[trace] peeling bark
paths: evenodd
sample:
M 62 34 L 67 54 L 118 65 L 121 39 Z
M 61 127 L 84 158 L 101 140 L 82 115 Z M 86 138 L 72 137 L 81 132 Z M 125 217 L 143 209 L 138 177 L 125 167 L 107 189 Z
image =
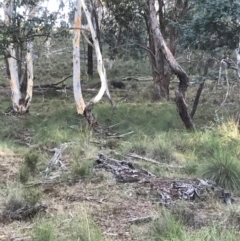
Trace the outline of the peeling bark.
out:
M 99 91 L 97 95 L 89 101 L 84 110 L 84 115 L 86 118 L 90 126 L 95 129 L 99 126 L 95 118 L 92 113 L 92 110 L 95 104 L 99 102 L 102 98 L 105 92 L 112 106 L 115 108 L 115 106 L 110 94 L 108 87 L 106 72 L 103 61 L 100 47 L 96 32 L 93 25 L 90 12 L 89 11 L 86 5 L 84 0 L 79 0 L 82 7 L 86 16 L 87 21 L 89 26 L 94 47 L 97 58 L 97 67 L 98 73 L 100 77 L 101 82 L 101 86 Z
M 78 0 L 77 3 L 75 11 L 74 23 L 74 27 L 73 46 L 73 89 L 75 101 L 77 109 L 77 113 L 82 115 L 84 112 L 85 107 L 85 103 L 82 95 L 81 84 L 80 61 L 80 38 L 81 18 L 81 0 Z
M 177 76 L 180 82 L 178 87 L 175 91 L 176 99 L 176 103 L 178 110 L 180 116 L 184 124 L 187 129 L 194 130 L 195 126 L 190 115 L 189 114 L 187 109 L 187 105 L 185 99 L 185 93 L 187 89 L 189 81 L 189 77 L 186 73 L 177 62 L 169 49 L 166 44 L 161 32 L 157 19 L 157 15 L 156 10 L 154 5 L 156 1 L 152 0 L 148 0 L 150 19 L 150 23 L 153 35 L 154 36 L 156 40 L 157 48 L 161 51 L 173 73 Z
M 110 93 L 108 87 L 106 72 L 103 61 L 100 47 L 98 39 L 91 19 L 91 15 L 86 5 L 84 0 L 80 0 L 82 6 L 85 13 L 92 37 L 93 43 L 95 50 L 97 58 L 97 67 L 98 73 L 100 77 L 101 83 L 101 87 L 98 93 L 95 97 L 91 99 L 88 105 L 93 106 L 92 104 L 95 104 L 101 100 L 105 92 L 109 100 L 113 107 L 114 107 L 114 102 L 112 101 Z
M 32 56 L 33 42 L 31 41 L 27 43 L 26 65 L 27 73 L 27 86 L 26 97 L 22 99 L 22 96 L 19 79 L 22 73 L 20 69 L 21 67 L 19 59 L 22 59 L 22 52 L 19 47 L 16 52 L 16 47 L 12 42 L 7 49 L 7 55 L 6 53 L 7 61 L 7 68 L 9 68 L 9 72 L 8 75 L 10 80 L 10 84 L 12 93 L 12 103 L 14 112 L 22 114 L 27 113 L 32 99 L 33 85 L 33 58 Z M 11 3 L 4 4 L 4 11 L 5 19 L 4 21 L 7 27 L 10 25 L 13 17 L 14 1 L 9 2 Z M 33 7 L 29 13 L 29 19 L 33 18 L 36 12 L 36 7 Z
M 10 73 L 10 83 L 12 94 L 12 102 L 14 111 L 19 112 L 25 111 L 24 110 L 24 108 L 21 108 L 20 105 L 20 101 L 22 97 L 21 95 L 19 82 L 18 75 L 18 67 L 17 63 L 15 50 L 13 44 L 11 44 L 8 49 L 9 52 L 8 61 Z
M 163 55 L 161 51 L 157 46 L 156 42 L 157 40 L 153 33 L 151 28 L 149 25 L 149 19 L 147 15 L 145 13 L 144 17 L 146 25 L 149 38 L 149 50 L 148 55 L 151 65 L 152 69 L 152 73 L 154 85 L 154 96 L 155 100 L 163 98 L 169 99 L 169 91 L 170 77 L 170 73 L 166 71 L 165 72 L 166 63 Z M 160 27 L 164 32 L 163 15 L 163 4 L 162 0 L 159 0 L 159 21 Z
M 27 45 L 27 53 L 26 57 L 27 69 L 27 87 L 25 101 L 27 110 L 29 108 L 32 100 L 33 86 L 33 77 L 34 79 L 33 70 L 33 58 L 32 54 L 33 50 L 33 42 L 29 42 Z

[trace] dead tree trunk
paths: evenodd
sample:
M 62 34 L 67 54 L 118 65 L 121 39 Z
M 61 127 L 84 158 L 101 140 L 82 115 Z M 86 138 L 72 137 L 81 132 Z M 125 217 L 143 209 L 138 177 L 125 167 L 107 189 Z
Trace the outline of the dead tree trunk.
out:
M 189 114 L 187 109 L 187 105 L 185 99 L 185 93 L 187 89 L 189 81 L 189 77 L 186 73 L 176 61 L 174 57 L 167 46 L 161 32 L 157 18 L 157 13 L 155 7 L 155 1 L 153 0 L 148 0 L 150 19 L 151 31 L 152 29 L 153 36 L 156 42 L 156 48 L 160 50 L 161 50 L 162 53 L 165 59 L 172 71 L 178 78 L 180 82 L 179 81 L 178 89 L 177 87 L 175 91 L 176 99 L 176 103 L 178 110 L 180 116 L 184 124 L 187 129 L 194 130 L 195 126 L 190 115 Z
M 88 63 L 87 67 L 88 65 L 88 69 L 87 71 L 88 75 L 93 76 L 93 46 L 89 44 L 88 45 Z M 90 36 L 89 40 L 92 44 L 93 42 L 93 41 L 91 37 Z

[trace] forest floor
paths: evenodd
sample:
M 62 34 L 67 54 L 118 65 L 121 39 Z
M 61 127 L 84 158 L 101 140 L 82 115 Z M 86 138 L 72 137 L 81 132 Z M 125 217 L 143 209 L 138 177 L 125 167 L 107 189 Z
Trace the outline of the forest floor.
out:
M 239 174 L 240 138 L 238 121 L 239 117 L 239 99 L 236 88 L 232 88 L 223 106 L 216 112 L 226 96 L 226 86 L 217 86 L 210 81 L 206 83 L 194 120 L 197 129 L 194 133 L 186 131 L 177 112 L 174 98 L 175 78 L 171 84 L 171 95 L 169 101 L 156 101 L 152 92 L 153 86 L 152 81 L 123 80 L 127 87 L 123 90 L 111 89 L 112 96 L 117 105 L 117 110 L 114 114 L 110 105 L 105 98 L 95 106 L 93 112 L 99 123 L 101 131 L 95 132 L 89 128 L 84 118 L 76 114 L 76 109 L 72 92 L 49 91 L 43 93 L 41 88 L 35 90 L 30 111 L 27 115 L 8 115 L 4 112 L 11 104 L 11 93 L 4 74 L 0 74 L 0 241 L 22 241 L 26 240 L 37 241 L 115 241 L 146 241 L 238 241 L 240 228 L 239 191 L 239 178 L 234 174 Z M 68 50 L 61 55 L 53 55 L 47 60 L 38 56 L 35 65 L 35 85 L 55 83 L 72 73 L 71 64 L 73 54 Z M 109 80 L 121 80 L 121 77 L 138 76 L 149 77 L 151 68 L 145 59 L 136 61 L 127 58 L 115 61 L 115 68 L 108 72 Z M 189 86 L 187 94 L 187 102 L 190 111 L 198 84 Z M 99 81 L 95 73 L 94 81 L 83 75 L 84 85 Z M 54 49 L 66 47 L 67 41 L 59 40 Z M 94 92 L 83 92 L 86 102 L 93 97 Z M 210 179 L 216 180 L 223 185 L 215 185 Z M 64 84 L 71 86 L 71 77 Z M 231 199 L 225 200 L 227 194 L 231 194 Z M 57 160 L 57 165 L 49 165 Z
M 27 206 L 45 205 L 35 216 L 31 215 L 24 220 L 15 220 L 10 214 L 0 217 L 0 240 L 8 241 L 31 240 L 47 241 L 54 240 L 79 240 L 83 241 L 114 240 L 183 240 L 238 240 L 239 220 L 240 215 L 238 191 L 230 191 L 234 202 L 230 205 L 226 205 L 221 197 L 223 189 L 209 183 L 208 188 L 200 188 L 200 197 L 184 198 L 179 186 L 184 186 L 186 192 L 193 187 L 198 188 L 201 182 L 205 180 L 202 176 L 205 166 L 210 162 L 226 158 L 239 160 L 240 150 L 240 137 L 237 124 L 228 109 L 226 113 L 222 112 L 218 121 L 214 115 L 214 111 L 222 101 L 216 101 L 211 90 L 205 88 L 195 119 L 197 130 L 194 134 L 185 130 L 177 113 L 174 101 L 149 102 L 150 88 L 146 87 L 149 83 L 127 83 L 127 91 L 112 90 L 113 96 L 117 104 L 117 112 L 113 113 L 110 104 L 104 100 L 95 107 L 94 113 L 102 129 L 102 133 L 96 133 L 89 129 L 84 118 L 76 114 L 73 93 L 54 93 L 34 96 L 29 115 L 16 116 L 3 114 L 10 105 L 10 93 L 5 89 L 1 91 L 0 156 L 0 212 L 9 211 L 13 212 Z M 60 160 L 64 166 L 55 165 L 46 172 L 51 159 L 63 143 L 65 148 L 62 152 Z M 188 103 L 192 103 L 191 93 L 196 92 L 196 87 L 190 87 Z M 223 98 L 224 94 L 217 90 L 215 95 Z M 116 161 L 128 162 L 120 164 Z M 19 218 L 23 219 L 21 212 Z M 88 93 L 86 98 L 91 98 Z

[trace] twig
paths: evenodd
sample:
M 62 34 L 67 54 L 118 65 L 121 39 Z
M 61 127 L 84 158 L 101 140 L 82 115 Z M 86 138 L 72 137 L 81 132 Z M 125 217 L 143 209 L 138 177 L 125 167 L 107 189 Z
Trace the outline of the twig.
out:
M 56 185 L 62 183 L 60 182 L 50 182 L 44 181 L 46 182 L 39 182 L 26 184 L 24 187 L 26 188 L 38 186 L 43 185 L 50 185 L 48 184 Z
M 94 48 L 93 44 L 91 42 L 87 37 L 83 31 L 82 30 L 82 35 L 83 35 L 88 44 L 89 45 L 93 48 Z
M 222 108 L 226 101 L 229 95 L 229 89 L 230 87 L 228 77 L 228 71 L 226 67 L 225 66 L 225 70 L 227 85 L 227 89 L 225 97 L 223 101 L 219 107 L 215 110 L 215 114 L 216 113 Z
M 133 133 L 134 133 L 134 131 L 130 131 L 130 132 L 124 134 L 113 136 L 114 135 L 108 136 L 106 137 L 108 138 L 121 138 L 127 136 L 125 135 L 129 135 Z
M 60 84 L 67 80 L 69 78 L 73 76 L 73 74 L 71 74 L 65 77 L 60 81 L 56 83 L 52 84 L 52 86 L 55 86 Z
M 121 124 L 122 122 L 115 124 L 108 127 L 108 129 L 110 129 Z

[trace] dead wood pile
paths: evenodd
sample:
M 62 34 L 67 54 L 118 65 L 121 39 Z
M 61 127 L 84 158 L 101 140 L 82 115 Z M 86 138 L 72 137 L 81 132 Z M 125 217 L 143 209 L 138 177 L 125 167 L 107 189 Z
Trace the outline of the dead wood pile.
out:
M 30 219 L 34 217 L 37 213 L 45 211 L 47 207 L 44 205 L 37 204 L 35 205 L 25 205 L 22 207 L 16 210 L 10 210 L 6 209 L 1 212 L 3 213 L 0 213 L 0 223 L 9 223 L 13 221 L 25 221 Z
M 147 170 L 139 167 L 131 162 L 125 161 L 121 161 L 107 157 L 102 154 L 99 154 L 95 168 L 96 169 L 104 169 L 109 172 L 113 173 L 115 177 L 117 182 L 122 182 L 126 183 L 135 182 L 139 183 L 140 185 L 144 184 L 144 187 L 149 188 L 149 192 L 156 197 L 160 205 L 168 205 L 178 200 L 195 201 L 203 201 L 211 197 L 216 198 L 223 201 L 227 204 L 231 204 L 234 200 L 230 192 L 229 191 L 217 186 L 215 183 L 209 180 L 195 179 L 178 179 L 162 178 L 158 178 L 153 174 Z

